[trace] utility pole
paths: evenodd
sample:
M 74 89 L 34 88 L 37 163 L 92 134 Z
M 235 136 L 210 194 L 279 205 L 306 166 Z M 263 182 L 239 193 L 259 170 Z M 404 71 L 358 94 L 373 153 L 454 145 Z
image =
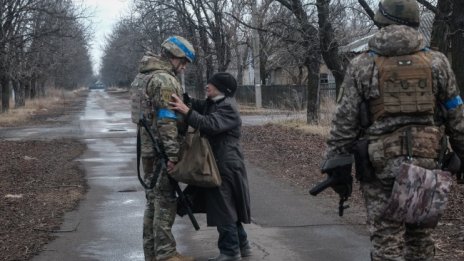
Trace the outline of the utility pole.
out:
M 259 33 L 257 29 L 252 29 L 252 37 L 253 53 L 254 75 L 255 97 L 256 108 L 261 108 L 262 106 L 261 80 L 260 75 L 260 50 Z M 252 22 L 253 28 L 259 28 L 258 18 L 259 14 L 257 8 L 257 0 L 252 0 Z

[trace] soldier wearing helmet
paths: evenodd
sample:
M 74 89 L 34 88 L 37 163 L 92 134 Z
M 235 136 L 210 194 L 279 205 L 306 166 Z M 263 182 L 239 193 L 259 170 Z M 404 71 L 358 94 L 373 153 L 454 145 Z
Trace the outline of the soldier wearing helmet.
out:
M 346 158 L 354 158 L 356 169 L 356 177 L 360 182 L 366 206 L 368 224 L 372 241 L 371 260 L 433 260 L 435 248 L 431 233 L 446 206 L 447 193 L 453 177 L 451 173 L 456 174 L 461 182 L 462 172 L 457 166 L 453 172 L 444 156 L 448 152 L 447 140 L 458 157 L 464 159 L 464 116 L 462 102 L 453 72 L 445 55 L 427 48 L 423 37 L 417 29 L 419 25 L 419 6 L 415 0 L 381 0 L 374 19 L 381 28 L 369 41 L 369 50 L 354 58 L 347 68 L 339 94 L 336 114 L 328 140 L 323 172 L 339 181 L 331 187 L 344 198 L 350 195 L 352 186 L 351 169 L 352 160 L 348 163 Z M 430 178 L 436 186 L 427 183 L 422 177 Z
M 182 136 L 180 129 L 182 120 L 179 114 L 174 112 L 168 104 L 173 93 L 181 96 L 182 90 L 177 75 L 184 71 L 188 63 L 195 61 L 195 52 L 192 46 L 185 38 L 178 36 L 171 36 L 163 42 L 161 55 L 156 55 L 148 51 L 140 61 L 139 72 L 131 85 L 132 113 L 132 121 L 137 124 L 142 116 L 150 126 L 156 125 L 157 134 L 162 140 L 168 161 L 167 165 L 168 171 L 177 163 L 180 143 Z M 176 214 L 176 200 L 174 190 L 169 181 L 166 173 L 154 168 L 157 164 L 158 157 L 154 154 L 152 142 L 144 129 L 139 126 L 141 145 L 141 154 L 145 184 L 156 185 L 151 189 L 146 189 L 146 205 L 143 224 L 143 247 L 146 261 L 161 260 L 177 261 L 194 260 L 194 258 L 180 255 L 176 250 L 176 243 L 172 234 L 171 230 Z

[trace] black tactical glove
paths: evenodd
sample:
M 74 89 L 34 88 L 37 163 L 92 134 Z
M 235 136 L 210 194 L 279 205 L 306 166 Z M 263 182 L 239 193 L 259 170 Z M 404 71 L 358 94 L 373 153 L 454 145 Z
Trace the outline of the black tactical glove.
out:
M 353 155 L 340 155 L 338 156 L 324 161 L 321 168 L 321 172 L 327 174 L 328 178 L 311 189 L 309 192 L 311 195 L 315 196 L 330 186 L 340 197 L 339 206 L 339 216 L 343 216 L 344 209 L 348 208 L 350 206 L 345 206 L 344 203 L 352 193 L 352 185 L 353 179 L 351 175 L 351 171 L 353 160 Z
M 326 171 L 330 179 L 334 180 L 333 181 L 330 187 L 338 194 L 341 196 L 339 197 L 346 199 L 351 196 L 352 192 L 353 176 L 352 178 L 351 171 L 352 165 L 350 164 L 348 165 L 342 166 Z
M 464 184 L 464 166 L 463 162 L 459 156 L 454 152 L 449 152 L 444 155 L 442 169 L 456 175 L 458 184 Z

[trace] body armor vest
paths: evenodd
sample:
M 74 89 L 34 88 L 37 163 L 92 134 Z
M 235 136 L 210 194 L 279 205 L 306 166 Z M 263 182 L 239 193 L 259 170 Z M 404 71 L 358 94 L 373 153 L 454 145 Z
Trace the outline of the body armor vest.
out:
M 146 89 L 150 80 L 151 80 L 155 73 L 144 74 L 142 73 L 138 73 L 135 79 L 131 85 L 131 116 L 132 122 L 138 124 L 142 116 L 143 115 L 147 120 L 151 121 L 152 117 L 152 103 L 146 92 Z
M 408 55 L 389 57 L 381 56 L 375 57 L 375 63 L 378 68 L 379 86 L 380 97 L 370 100 L 370 109 L 373 121 L 386 116 L 417 115 L 433 115 L 435 108 L 435 97 L 432 88 L 432 72 L 430 60 L 423 51 Z

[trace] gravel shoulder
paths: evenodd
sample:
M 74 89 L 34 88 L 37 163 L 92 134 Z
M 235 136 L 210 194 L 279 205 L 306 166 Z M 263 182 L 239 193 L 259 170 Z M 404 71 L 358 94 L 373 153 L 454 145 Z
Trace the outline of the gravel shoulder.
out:
M 0 260 L 27 260 L 43 249 L 44 245 L 55 237 L 56 233 L 65 233 L 70 231 L 59 231 L 65 213 L 76 208 L 80 200 L 84 197 L 86 190 L 85 174 L 76 160 L 86 149 L 86 145 L 74 139 L 9 141 L 0 138 L 0 243 Z M 22 127 L 43 126 L 58 126 L 69 123 L 73 118 L 83 107 L 87 92 L 83 92 L 76 95 L 74 99 L 67 100 L 50 108 L 39 110 L 26 121 L 13 126 L 3 125 L 0 129 L 11 128 L 20 131 Z

